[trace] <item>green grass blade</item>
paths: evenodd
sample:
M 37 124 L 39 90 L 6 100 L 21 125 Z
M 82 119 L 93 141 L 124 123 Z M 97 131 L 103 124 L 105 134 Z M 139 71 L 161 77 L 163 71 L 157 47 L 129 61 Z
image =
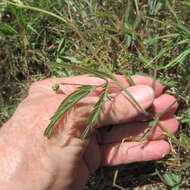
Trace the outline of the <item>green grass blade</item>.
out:
M 166 47 L 162 49 L 161 49 L 159 53 L 151 60 L 148 62 L 149 63 L 144 66 L 146 68 L 150 66 L 151 67 L 155 67 L 155 65 L 152 65 L 154 62 L 162 57 L 172 49 L 174 47 Z
M 157 41 L 162 40 L 164 40 L 168 38 L 174 38 L 174 39 L 180 36 L 180 34 L 176 33 L 172 33 L 174 34 L 168 34 L 160 36 L 161 35 L 156 36 L 152 38 L 146 39 L 144 41 L 145 44 L 151 45 Z
M 118 183 L 116 183 L 119 171 L 119 169 L 117 169 L 114 174 L 113 183 L 113 187 L 117 187 L 115 188 L 122 190 L 127 190 L 127 189 L 122 187 L 122 186 L 116 184 Z
M 30 10 L 39 12 L 47 15 L 52 16 L 55 18 L 56 18 L 61 21 L 65 23 L 68 23 L 68 21 L 62 17 L 51 12 L 47 11 L 46 10 L 35 7 L 30 6 L 22 4 L 23 3 L 14 3 L 10 1 L 6 1 L 7 4 L 10 5 L 21 8 L 28 9 Z
M 179 2 L 184 5 L 190 6 L 190 2 L 186 1 L 181 1 L 183 2 Z
M 80 101 L 80 100 L 86 96 L 96 88 L 93 86 L 87 85 L 85 86 L 79 87 L 79 89 L 72 93 L 64 99 L 64 100 L 60 105 L 58 109 L 55 113 L 53 117 L 51 117 L 51 121 L 50 123 L 46 129 L 44 133 L 44 136 L 50 137 L 52 133 L 54 127 L 56 123 L 63 115 L 65 113 L 75 104 Z
M 176 19 L 177 23 L 180 23 L 179 19 L 176 13 L 170 3 L 169 0 L 165 0 L 167 6 L 170 12 L 171 12 L 175 19 Z
M 164 66 L 158 67 L 159 71 L 161 69 L 166 69 L 170 67 L 170 68 L 176 66 L 178 64 L 182 63 L 185 59 L 190 53 L 190 49 L 188 49 L 186 50 L 179 55 L 173 60 L 168 63 L 168 64 Z
M 14 28 L 7 24 L 1 24 L 0 22 L 0 32 L 2 32 L 6 34 L 12 35 L 17 34 L 17 32 Z
M 177 24 L 173 24 L 173 28 L 175 29 L 180 33 L 184 35 L 188 38 L 190 37 L 190 31 L 187 25 L 186 27 L 184 24 L 178 23 Z
M 116 183 L 116 182 L 119 170 L 117 169 L 114 174 L 113 183 L 113 187 Z
M 166 173 L 162 175 L 164 176 L 163 177 L 165 180 L 167 185 L 171 186 L 172 187 L 176 186 L 179 182 L 180 184 L 181 178 L 181 177 L 175 174 L 173 174 Z
M 110 74 L 103 72 L 99 71 L 95 71 L 90 69 L 89 68 L 76 65 L 64 64 L 54 63 L 56 64 L 49 64 L 50 67 L 61 67 L 67 69 L 71 69 L 75 71 L 83 73 L 92 75 L 93 76 L 101 78 L 105 80 L 109 79 L 108 78 L 113 80 L 113 76 Z

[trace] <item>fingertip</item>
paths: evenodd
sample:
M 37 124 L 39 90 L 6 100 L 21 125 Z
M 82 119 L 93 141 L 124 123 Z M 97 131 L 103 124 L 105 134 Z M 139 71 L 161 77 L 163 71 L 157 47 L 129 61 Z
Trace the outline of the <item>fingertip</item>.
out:
M 141 106 L 145 109 L 146 109 L 151 106 L 154 100 L 154 98 L 155 94 L 152 88 L 148 86 L 144 85 L 136 85 L 138 86 L 133 86 L 128 88 L 128 89 L 131 94 Z
M 169 107 L 169 106 L 176 101 L 175 97 L 168 94 L 162 94 L 162 95 L 155 99 L 152 106 L 154 113 L 158 115 L 159 114 Z M 174 114 L 178 107 L 178 103 L 176 102 L 168 111 L 166 114 Z
M 102 165 L 112 165 L 127 164 L 135 162 L 149 161 L 153 160 L 157 160 L 162 158 L 170 152 L 170 144 L 163 140 L 158 140 L 160 141 L 156 141 L 136 142 L 128 142 L 119 144 L 115 144 L 107 145 L 102 146 Z
M 152 87 L 153 85 L 153 78 L 149 77 L 142 76 L 138 75 L 134 75 L 133 77 L 132 75 L 132 78 L 136 84 L 142 84 Z M 156 80 L 155 87 L 155 97 L 157 97 L 161 94 L 162 94 L 164 87 L 163 83 L 162 85 L 158 80 Z
M 163 128 L 160 127 L 160 125 L 157 125 L 155 129 L 152 134 L 153 135 L 150 135 L 148 139 L 151 140 L 160 140 L 166 138 L 167 134 L 166 133 L 167 130 L 168 132 L 168 133 L 172 135 L 176 133 L 179 127 L 179 123 L 174 115 L 173 115 L 161 120 L 160 123 L 161 124 Z M 164 129 L 166 130 L 165 132 Z
M 171 148 L 168 142 L 167 142 L 163 140 L 160 140 L 156 141 L 150 141 L 150 144 L 148 141 L 148 144 L 144 146 L 143 157 L 143 159 L 144 161 L 157 160 L 162 158 L 170 152 Z

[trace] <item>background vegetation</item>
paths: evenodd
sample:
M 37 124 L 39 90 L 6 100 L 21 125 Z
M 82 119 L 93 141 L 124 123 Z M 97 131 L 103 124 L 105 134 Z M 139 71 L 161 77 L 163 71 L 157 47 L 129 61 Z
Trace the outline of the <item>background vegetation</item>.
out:
M 166 158 L 160 161 L 137 164 L 133 164 L 126 166 L 118 167 L 117 173 L 115 168 L 102 168 L 95 173 L 90 179 L 86 189 L 118 189 L 112 185 L 117 176 L 116 183 L 127 189 L 190 189 L 189 171 L 190 167 L 190 97 L 189 97 L 190 85 L 190 0 L 184 0 L 179 1 L 173 0 L 103 0 L 46 0 L 14 0 L 10 1 L 6 0 L 0 0 L 0 123 L 3 124 L 10 116 L 13 112 L 16 106 L 27 93 L 27 89 L 32 82 L 52 76 L 59 77 L 63 77 L 78 74 L 78 72 L 70 71 L 61 68 L 57 66 L 49 67 L 55 63 L 73 63 L 82 66 L 98 70 L 105 70 L 105 64 L 111 72 L 125 75 L 136 74 L 143 74 L 153 76 L 157 70 L 157 78 L 163 82 L 166 86 L 166 92 L 171 94 L 178 98 L 180 105 L 177 116 L 181 124 L 177 137 L 178 141 L 174 143 L 171 137 L 168 139 L 172 147 L 172 153 Z

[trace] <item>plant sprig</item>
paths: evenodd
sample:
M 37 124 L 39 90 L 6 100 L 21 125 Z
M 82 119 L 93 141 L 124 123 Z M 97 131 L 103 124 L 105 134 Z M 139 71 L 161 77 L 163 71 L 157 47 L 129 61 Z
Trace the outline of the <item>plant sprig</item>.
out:
M 94 109 L 91 114 L 88 120 L 87 126 L 83 133 L 81 137 L 83 139 L 87 137 L 88 133 L 95 123 L 100 113 L 101 107 L 104 101 L 106 96 L 108 96 L 107 92 L 109 87 L 108 83 L 109 83 L 108 79 L 110 79 L 116 83 L 118 87 L 126 93 L 129 99 L 140 111 L 146 115 L 148 114 L 135 99 L 130 93 L 124 85 L 119 82 L 115 76 L 109 73 L 107 73 L 99 71 L 95 71 L 85 67 L 75 66 L 77 65 L 61 64 L 57 63 L 53 65 L 48 65 L 51 67 L 56 66 L 74 70 L 78 71 L 82 73 L 86 73 L 96 77 L 98 77 L 105 80 L 106 82 L 104 86 L 103 87 L 102 92 L 97 103 L 95 104 Z M 65 112 L 66 112 L 79 101 L 86 96 L 92 91 L 96 88 L 95 86 L 85 85 L 83 86 L 82 86 L 76 91 L 71 94 L 63 101 L 54 115 L 51 119 L 51 121 L 44 133 L 45 136 L 50 137 L 57 121 L 63 116 Z
M 106 80 L 110 79 L 116 83 L 118 87 L 124 91 L 127 95 L 130 101 L 145 115 L 149 115 L 148 114 L 144 109 L 135 99 L 124 85 L 118 81 L 118 79 L 112 74 L 100 71 L 95 71 L 91 69 L 84 67 L 82 67 L 77 65 L 63 64 L 56 63 L 54 64 L 49 64 L 50 67 L 55 67 L 55 66 L 64 68 L 71 69 L 75 71 L 78 71 L 82 73 L 87 74 L 104 79 L 105 80 Z
M 90 130 L 96 123 L 101 111 L 101 108 L 104 104 L 105 100 L 108 95 L 109 84 L 107 81 L 103 87 L 101 94 L 98 101 L 97 102 L 94 106 L 94 108 L 91 113 L 88 119 L 87 126 L 81 136 L 81 139 L 85 139 L 87 137 Z
M 52 135 L 53 129 L 58 120 L 70 109 L 78 102 L 83 98 L 86 96 L 96 88 L 96 87 L 88 85 L 87 85 L 79 87 L 79 88 L 75 91 L 65 98 L 63 102 L 62 102 L 53 116 L 53 117 L 50 118 L 51 122 L 50 123 L 46 129 L 44 133 L 44 136 L 50 137 Z

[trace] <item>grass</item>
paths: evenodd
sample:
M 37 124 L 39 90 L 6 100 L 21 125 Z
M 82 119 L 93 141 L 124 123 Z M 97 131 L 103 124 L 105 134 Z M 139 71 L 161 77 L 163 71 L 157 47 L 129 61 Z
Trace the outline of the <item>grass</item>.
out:
M 128 165 L 127 167 L 109 168 L 102 168 L 97 171 L 95 175 L 91 176 L 85 189 L 115 189 L 118 184 L 121 190 L 124 187 L 128 189 L 190 189 L 188 168 L 190 167 L 190 99 L 189 95 L 190 89 L 190 69 L 189 65 L 190 61 L 190 4 L 189 0 L 176 1 L 174 0 L 149 0 L 145 1 L 131 0 L 122 0 L 118 1 L 112 0 L 103 1 L 93 0 L 78 0 L 80 1 L 68 0 L 63 1 L 57 0 L 21 1 L 17 0 L 13 1 L 2 0 L 0 4 L 0 87 L 1 91 L 0 100 L 0 124 L 4 123 L 10 116 L 13 112 L 16 106 L 26 94 L 29 86 L 32 82 L 52 76 L 62 77 L 80 74 L 80 72 L 75 70 L 70 70 L 60 67 L 59 63 L 70 63 L 93 70 L 98 70 L 126 75 L 137 74 L 143 74 L 151 76 L 155 76 L 156 70 L 156 77 L 166 85 L 166 92 L 173 95 L 179 99 L 180 106 L 178 110 L 177 116 L 180 122 L 180 129 L 175 138 L 167 137 L 172 146 L 172 150 L 169 156 L 160 161 Z

